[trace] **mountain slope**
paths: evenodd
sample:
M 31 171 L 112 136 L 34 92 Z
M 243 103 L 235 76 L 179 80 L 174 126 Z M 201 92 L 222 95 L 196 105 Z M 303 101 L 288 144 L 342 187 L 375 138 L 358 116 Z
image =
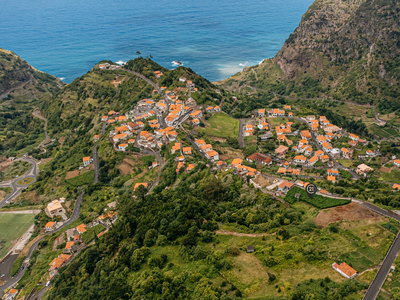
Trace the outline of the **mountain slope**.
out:
M 25 100 L 33 101 L 34 100 L 38 100 L 44 96 L 52 95 L 62 87 L 62 82 L 57 78 L 51 75 L 38 71 L 25 61 L 13 52 L 0 48 L 0 100 L 7 101 L 6 105 L 3 101 L 2 105 L 10 107 L 17 105 Z
M 393 0 L 335 0 L 331 1 L 321 0 L 316 0 L 304 15 L 298 27 L 285 42 L 282 48 L 273 59 L 264 61 L 261 65 L 248 68 L 232 77 L 218 83 L 227 88 L 243 91 L 247 86 L 253 86 L 274 91 L 280 94 L 305 96 L 306 97 L 327 96 L 345 100 L 346 99 L 354 100 L 360 103 L 379 103 L 381 110 L 400 110 L 399 91 L 400 69 L 400 32 L 399 28 L 400 12 L 400 2 Z
M 22 149 L 29 145 L 38 144 L 44 139 L 37 135 L 43 132 L 43 121 L 37 119 L 32 116 L 32 112 L 38 105 L 51 99 L 55 93 L 59 91 L 63 84 L 59 79 L 53 76 L 39 71 L 35 69 L 28 63 L 12 52 L 0 48 L 0 151 L 10 151 Z M 17 156 L 16 152 L 8 152 L 7 155 L 12 156 Z

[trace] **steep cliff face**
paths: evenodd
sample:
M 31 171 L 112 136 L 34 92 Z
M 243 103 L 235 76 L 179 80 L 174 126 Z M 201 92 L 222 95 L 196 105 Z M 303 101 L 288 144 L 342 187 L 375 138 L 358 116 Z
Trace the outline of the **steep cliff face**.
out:
M 219 83 L 225 86 L 239 90 L 246 86 L 255 86 L 288 95 L 314 96 L 323 95 L 344 99 L 349 99 L 364 103 L 374 102 L 379 103 L 390 102 L 391 109 L 395 110 L 400 109 L 400 104 L 397 100 L 399 93 L 400 67 L 400 2 L 395 0 L 316 0 L 304 15 L 298 27 L 285 42 L 282 48 L 272 60 L 268 60 L 259 66 L 247 68 L 241 73 Z

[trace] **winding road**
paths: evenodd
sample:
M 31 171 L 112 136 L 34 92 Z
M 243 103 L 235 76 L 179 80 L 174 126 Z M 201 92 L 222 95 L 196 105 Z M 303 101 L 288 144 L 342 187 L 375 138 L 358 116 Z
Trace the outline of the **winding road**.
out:
M 10 93 L 19 88 L 21 88 L 28 84 L 32 82 L 32 77 L 31 75 L 30 79 L 22 83 L 21 84 L 6 91 L 0 95 L 0 100 L 2 100 L 2 99 L 7 97 L 9 94 Z
M 140 73 L 130 70 L 123 68 L 124 69 L 120 69 L 135 75 L 139 77 L 148 83 L 152 85 L 163 98 L 165 100 L 167 107 L 167 111 L 169 111 L 169 101 L 166 96 L 162 93 L 162 91 L 158 85 L 159 84 L 157 84 L 146 77 Z
M 154 183 L 146 194 L 147 195 L 149 195 L 153 190 L 159 183 L 162 170 L 163 160 L 162 156 L 156 151 L 151 148 L 145 148 L 148 149 L 153 153 L 157 160 L 159 164 L 158 176 L 157 177 L 156 182 Z
M 38 145 L 37 148 L 37 149 L 43 146 L 49 139 L 48 133 L 47 130 L 47 119 L 40 115 L 38 111 L 34 111 L 33 114 L 36 117 L 41 119 L 45 121 L 44 129 L 45 135 L 45 140 Z

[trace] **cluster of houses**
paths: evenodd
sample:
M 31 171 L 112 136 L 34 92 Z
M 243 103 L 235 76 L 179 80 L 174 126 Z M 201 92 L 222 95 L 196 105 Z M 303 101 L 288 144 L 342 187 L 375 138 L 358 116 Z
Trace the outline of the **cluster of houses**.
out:
M 219 159 L 219 153 L 212 148 L 211 144 L 207 144 L 204 140 L 200 139 L 196 139 L 195 142 L 195 143 L 199 149 L 200 152 L 205 153 L 203 154 L 207 157 L 206 158 L 212 161 L 218 161 Z
M 281 143 L 285 143 L 288 145 L 292 145 L 293 143 L 290 139 L 289 140 L 285 134 L 292 133 L 291 127 L 293 124 L 293 122 L 288 122 L 285 124 L 281 124 L 280 126 L 276 126 L 275 129 L 277 136 L 278 141 Z
M 210 106 L 206 108 L 206 111 L 210 113 L 214 113 L 221 112 L 221 110 L 220 106 L 214 106 L 216 107 Z
M 173 126 L 175 122 L 179 120 L 179 118 L 180 118 L 190 112 L 190 108 L 181 103 L 177 103 L 175 104 L 171 104 L 170 106 L 169 113 L 165 119 L 166 124 L 169 126 Z
M 244 136 L 253 136 L 255 129 L 253 125 L 251 124 L 245 124 L 244 127 Z
M 83 241 L 82 236 L 87 230 L 87 229 L 95 226 L 101 224 L 107 228 L 117 220 L 117 212 L 111 210 L 100 216 L 91 223 L 87 225 L 83 224 L 78 225 L 74 228 L 69 229 L 65 231 L 66 237 L 67 238 L 65 247 L 63 253 L 53 259 L 49 264 L 49 276 L 46 282 L 49 282 L 57 273 L 58 269 L 64 266 L 73 258 L 76 253 L 84 247 L 82 244 Z M 50 222 L 45 225 L 46 231 L 50 230 L 47 228 L 55 228 L 55 222 Z M 101 237 L 105 232 L 104 230 L 97 235 L 97 237 Z
M 177 157 L 176 157 L 175 161 L 177 162 L 176 174 L 177 173 L 179 172 L 181 168 L 185 166 L 185 160 L 186 160 L 184 155 L 192 155 L 192 147 L 182 147 L 182 144 L 180 143 L 176 143 L 172 146 L 171 150 L 171 154 L 180 153 L 181 155 Z M 185 170 L 187 172 L 191 171 L 194 167 L 196 165 L 192 164 L 188 164 L 188 165 Z
M 269 125 L 265 117 L 262 117 L 258 119 L 258 128 L 261 130 L 269 130 Z
M 291 110 L 291 106 L 289 105 L 285 105 L 284 108 L 284 110 L 278 109 L 277 108 L 273 109 L 267 111 L 269 117 L 284 117 L 286 114 L 286 110 L 290 111 Z M 266 115 L 266 110 L 264 109 L 259 109 L 257 112 L 259 117 L 265 117 Z M 293 117 L 293 112 L 288 112 L 288 117 Z
M 340 132 L 342 129 L 335 125 L 330 123 L 325 116 L 319 116 L 321 117 L 317 120 L 315 116 L 313 115 L 308 115 L 306 119 L 312 131 L 317 131 L 321 128 L 326 133 Z

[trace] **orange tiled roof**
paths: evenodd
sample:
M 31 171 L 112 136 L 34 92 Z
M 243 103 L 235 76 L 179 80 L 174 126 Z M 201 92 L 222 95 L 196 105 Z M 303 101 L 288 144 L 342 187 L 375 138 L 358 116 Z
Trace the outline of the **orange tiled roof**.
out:
M 86 225 L 84 224 L 80 224 L 82 225 L 79 225 L 75 228 L 81 233 L 86 232 L 86 228 L 85 230 Z
M 58 268 L 60 267 L 66 262 L 70 259 L 71 255 L 61 254 L 61 255 L 54 259 L 53 260 L 49 265 L 54 268 Z
M 142 185 L 143 186 L 146 188 L 148 187 L 148 183 L 136 183 L 134 189 L 134 191 L 140 186 Z
M 49 222 L 44 226 L 47 228 L 51 228 L 56 222 Z
M 71 241 L 66 243 L 65 249 L 69 249 L 74 245 L 74 241 Z
M 357 271 L 344 262 L 339 265 L 336 263 L 335 262 L 334 267 L 338 269 L 344 273 L 348 276 L 351 277 L 355 274 L 357 273 Z
M 234 158 L 231 164 L 234 165 L 238 165 L 242 164 L 243 160 L 239 158 L 236 158 L 235 160 Z

